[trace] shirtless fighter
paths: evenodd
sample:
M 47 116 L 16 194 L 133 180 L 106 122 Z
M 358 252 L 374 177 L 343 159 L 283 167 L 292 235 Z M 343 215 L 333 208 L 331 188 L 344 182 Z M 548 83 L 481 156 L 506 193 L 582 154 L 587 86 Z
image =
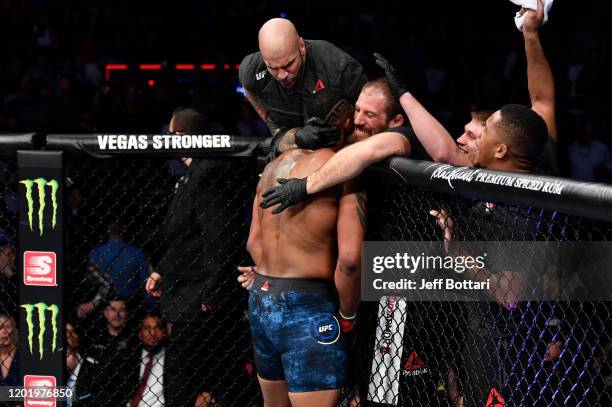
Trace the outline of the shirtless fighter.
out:
M 360 257 L 361 245 L 365 232 L 365 196 L 357 190 L 351 181 L 312 196 L 277 216 L 260 208 L 262 192 L 276 184 L 276 178 L 304 177 L 313 172 L 333 156 L 336 150 L 324 148 L 315 151 L 299 149 L 287 151 L 266 166 L 257 189 L 247 248 L 258 269 L 249 297 L 249 313 L 259 380 L 266 406 L 274 407 L 281 406 L 336 406 L 345 377 L 346 356 L 341 331 L 355 315 L 360 296 Z M 351 128 L 352 107 L 330 88 L 322 90 L 311 100 L 310 116 L 324 117 L 329 124 L 341 127 L 341 135 L 337 148 L 341 147 L 345 128 Z

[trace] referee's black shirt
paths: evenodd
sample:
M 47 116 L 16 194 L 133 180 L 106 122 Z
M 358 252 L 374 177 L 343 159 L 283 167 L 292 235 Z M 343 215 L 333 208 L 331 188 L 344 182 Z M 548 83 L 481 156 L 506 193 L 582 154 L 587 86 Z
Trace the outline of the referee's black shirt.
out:
M 306 53 L 305 62 L 298 75 L 297 81 L 291 89 L 284 88 L 269 74 L 260 52 L 253 53 L 245 57 L 240 65 L 239 78 L 242 86 L 266 108 L 270 116 L 271 121 L 282 128 L 288 129 L 303 126 L 307 118 L 304 113 L 308 98 L 323 87 L 335 87 L 344 93 L 342 97 L 352 102 L 356 101 L 363 86 L 367 81 L 360 63 L 329 42 L 320 40 L 305 40 Z

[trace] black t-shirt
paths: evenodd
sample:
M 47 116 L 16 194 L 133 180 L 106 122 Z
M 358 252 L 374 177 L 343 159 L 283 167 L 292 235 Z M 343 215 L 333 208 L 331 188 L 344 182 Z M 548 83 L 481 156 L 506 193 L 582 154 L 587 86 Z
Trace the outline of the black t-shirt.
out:
M 545 335 L 547 331 L 546 323 L 553 318 L 563 318 L 562 309 L 554 304 L 540 301 L 520 301 L 515 309 L 509 310 L 492 301 L 468 302 L 466 339 L 463 351 L 464 368 L 467 376 L 465 389 L 466 405 L 479 404 L 487 400 L 492 388 L 496 389 L 506 402 L 513 401 L 518 405 L 540 390 L 534 382 L 546 351 Z M 552 247 L 543 248 L 544 241 L 554 238 L 555 231 L 551 226 L 551 214 L 532 208 L 480 202 L 471 207 L 461 226 L 464 241 L 488 241 L 486 252 L 492 252 L 495 245 L 505 246 L 505 250 L 517 251 L 514 256 L 489 256 L 486 263 L 493 273 L 508 271 L 525 271 L 527 290 L 542 286 L 543 268 L 539 270 L 540 262 L 534 260 L 545 260 L 553 265 L 555 253 Z M 506 242 L 512 242 L 516 247 L 509 248 Z M 531 388 L 523 387 L 531 382 Z M 543 369 L 539 374 L 545 374 Z
M 411 127 L 407 126 L 401 126 L 388 129 L 387 132 L 396 132 L 401 134 L 405 136 L 410 143 L 411 147 L 411 152 L 409 158 L 428 161 L 434 161 L 431 157 L 427 152 L 424 147 L 421 143 Z
M 166 250 L 156 269 L 163 277 L 161 287 L 163 294 L 160 300 L 161 313 L 167 321 L 174 321 L 181 319 L 189 319 L 193 313 L 199 312 L 201 303 L 214 303 L 220 299 L 221 293 L 219 287 L 223 280 L 223 267 L 231 264 L 231 260 L 240 244 L 240 240 L 228 235 L 227 231 L 231 231 L 238 236 L 249 231 L 244 230 L 242 192 L 237 191 L 234 199 L 219 199 L 227 195 L 228 177 L 234 177 L 251 170 L 246 160 L 238 160 L 234 162 L 218 159 L 195 159 L 177 185 L 162 228 L 166 238 Z
M 538 175 L 555 176 L 561 176 L 558 169 L 557 158 L 557 144 L 555 140 L 550 137 L 549 136 L 547 142 L 539 157 L 537 158 L 531 173 Z
M 343 97 L 351 102 L 356 101 L 363 86 L 367 81 L 360 63 L 332 44 L 326 41 L 316 40 L 305 40 L 306 52 L 305 62 L 298 76 L 297 82 L 292 89 L 285 89 L 269 74 L 260 52 L 253 53 L 245 57 L 240 65 L 239 78 L 242 86 L 266 108 L 272 121 L 280 127 L 288 129 L 303 126 L 306 120 L 304 112 L 308 98 L 322 88 L 327 87 L 333 87 L 343 92 Z

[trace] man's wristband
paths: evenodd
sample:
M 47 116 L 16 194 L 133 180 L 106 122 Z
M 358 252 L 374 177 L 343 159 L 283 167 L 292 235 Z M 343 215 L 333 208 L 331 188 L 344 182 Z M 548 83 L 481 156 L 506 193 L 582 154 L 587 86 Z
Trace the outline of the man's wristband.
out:
M 339 309 L 339 314 L 342 319 L 347 320 L 354 320 L 356 317 L 357 313 L 356 313 L 353 315 L 349 317 L 343 315 L 341 311 Z

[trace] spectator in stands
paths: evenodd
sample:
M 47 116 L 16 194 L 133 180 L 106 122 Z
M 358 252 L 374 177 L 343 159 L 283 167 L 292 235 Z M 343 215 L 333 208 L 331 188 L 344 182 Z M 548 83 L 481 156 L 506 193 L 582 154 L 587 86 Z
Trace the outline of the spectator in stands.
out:
M 124 229 L 123 225 L 116 223 L 110 223 L 108 230 L 108 240 L 92 250 L 89 256 L 90 261 L 95 264 L 103 271 L 107 273 L 112 279 L 116 293 L 119 297 L 129 301 L 135 296 L 139 298 L 142 297 L 142 288 L 149 275 L 149 262 L 146 260 L 145 255 L 139 248 L 132 244 L 129 244 L 123 239 Z M 135 306 L 138 301 L 134 301 Z
M 121 371 L 118 380 L 117 390 L 114 395 L 114 399 L 119 407 L 127 404 L 131 407 L 143 406 L 154 407 L 170 406 L 167 386 L 168 376 L 166 358 L 167 331 L 165 322 L 157 315 L 148 315 L 142 321 L 138 331 L 140 343 L 135 349 L 126 349 L 121 352 L 123 361 L 118 365 Z M 187 379 L 182 376 L 182 380 Z
M 4 313 L 0 313 L 0 366 L 1 370 L 0 381 L 0 386 L 21 386 L 21 378 L 19 364 L 19 353 L 17 348 L 19 340 L 17 328 L 14 319 L 10 316 Z
M 95 334 L 90 336 L 95 339 L 95 343 L 91 343 L 91 352 L 94 357 L 108 360 L 116 357 L 117 352 L 126 349 L 131 349 L 134 343 L 133 334 L 129 328 L 128 321 L 130 314 L 126 301 L 120 298 L 114 298 L 107 303 L 104 309 L 103 314 L 106 322 L 102 328 Z
M 0 236 L 0 273 L 3 277 L 10 278 L 16 274 L 15 253 L 13 245 L 7 236 Z
M 113 283 L 107 273 L 100 270 L 97 264 L 88 262 L 84 275 L 80 271 L 75 272 L 71 270 L 69 272 L 74 281 L 69 284 L 76 284 L 77 288 L 75 287 L 72 289 L 81 291 L 72 295 L 69 301 L 75 300 L 80 302 L 76 308 L 76 317 L 79 319 L 84 318 L 91 314 L 100 304 L 104 304 L 110 298 L 114 298 L 116 295 L 114 290 Z M 82 294 L 86 294 L 83 290 L 85 282 L 94 290 L 93 297 L 88 298 Z
M 76 325 L 69 321 L 66 325 L 66 365 L 69 375 L 66 386 L 73 391 L 73 397 L 71 401 L 66 404 L 70 407 L 89 406 L 98 406 L 101 401 L 101 396 L 100 392 L 104 391 L 104 380 L 101 371 L 102 367 L 99 361 L 84 353 L 80 345 L 80 339 L 81 335 Z
M 4 219 L 0 219 L 0 234 L 3 232 L 2 229 L 6 225 L 11 225 L 16 222 L 18 209 L 16 181 L 16 169 L 10 161 L 7 163 L 0 161 L 0 211 L 3 215 Z
M 593 367 L 595 371 L 599 372 L 599 377 L 596 379 L 605 390 L 602 393 L 600 397 L 600 405 L 604 405 L 609 404 L 610 398 L 612 395 L 612 343 L 609 341 L 612 336 L 612 332 L 608 329 L 607 333 L 607 337 L 601 345 L 600 351 L 598 351 L 592 362 Z
M 599 140 L 593 138 L 592 130 L 589 126 L 580 133 L 578 140 L 571 143 L 568 147 L 568 153 L 570 164 L 570 174 L 571 178 L 582 181 L 599 182 L 609 182 L 612 174 L 612 154 L 608 146 Z
M 211 394 L 207 392 L 200 392 L 202 393 L 198 393 L 195 403 L 195 407 L 208 407 L 212 406 L 213 400 L 213 398 Z
M 10 315 L 14 318 L 18 317 L 18 292 L 19 282 L 15 262 L 16 258 L 13 240 L 0 231 L 0 312 L 4 312 Z

